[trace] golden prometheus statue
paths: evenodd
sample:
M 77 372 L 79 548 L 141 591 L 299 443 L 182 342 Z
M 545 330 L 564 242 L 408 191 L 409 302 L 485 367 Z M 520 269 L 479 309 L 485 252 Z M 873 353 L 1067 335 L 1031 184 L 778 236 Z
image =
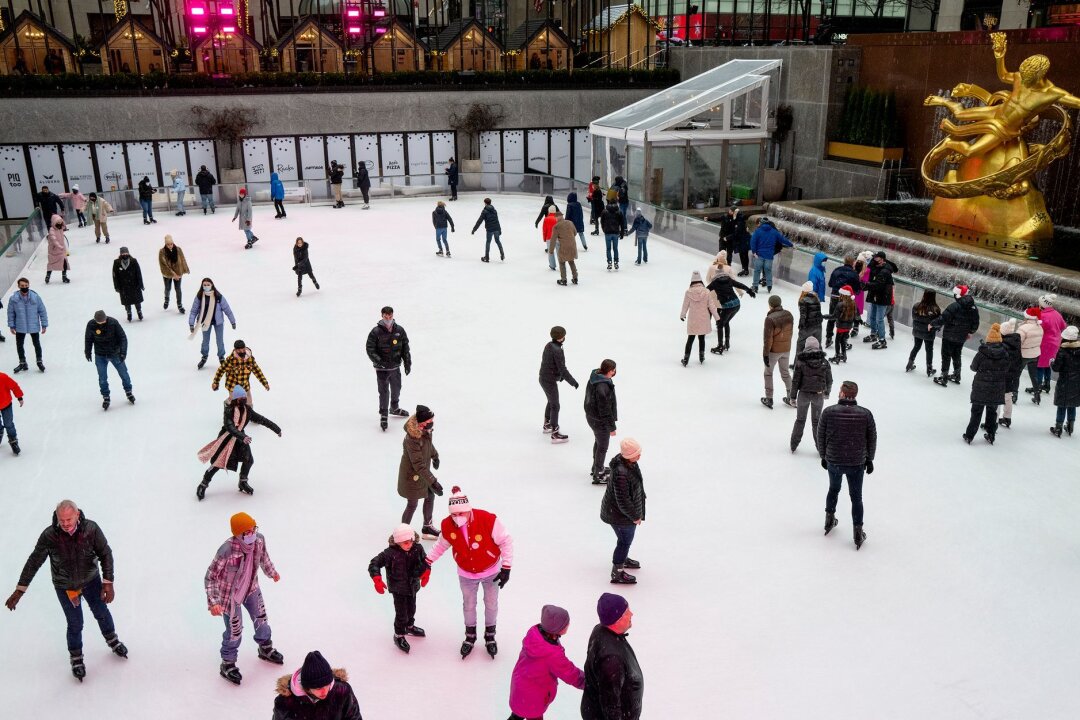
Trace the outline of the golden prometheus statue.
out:
M 992 93 L 976 85 L 960 83 L 951 91 L 951 98 L 929 95 L 923 105 L 946 107 L 956 121 L 945 119 L 939 124 L 947 136 L 928 152 L 920 169 L 926 188 L 935 197 L 928 220 L 930 231 L 938 235 L 976 241 L 1002 250 L 1029 253 L 1054 235 L 1042 193 L 1032 185 L 1032 176 L 1069 152 L 1071 120 L 1064 106 L 1080 109 L 1080 99 L 1053 84 L 1046 77 L 1050 64 L 1043 54 L 1026 58 L 1015 72 L 1007 72 L 1004 61 L 1007 45 L 1005 32 L 990 34 L 998 78 L 1012 90 Z M 1053 110 L 1062 127 L 1046 145 L 1028 143 L 1023 137 L 1041 123 L 1040 114 Z M 934 180 L 934 172 L 942 162 L 954 166 L 947 169 L 942 180 Z M 974 98 L 983 104 L 968 108 L 957 101 L 961 98 Z

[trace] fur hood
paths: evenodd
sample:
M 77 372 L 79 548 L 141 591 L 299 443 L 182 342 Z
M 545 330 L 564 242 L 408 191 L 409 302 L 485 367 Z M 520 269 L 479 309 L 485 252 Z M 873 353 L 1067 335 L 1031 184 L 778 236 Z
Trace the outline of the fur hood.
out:
M 286 697 L 294 695 L 293 686 L 293 680 L 296 679 L 295 685 L 299 687 L 299 669 L 296 672 L 290 675 L 281 676 L 276 683 L 276 688 L 277 694 Z M 336 668 L 332 671 L 335 679 L 344 682 L 348 682 L 348 676 L 347 671 L 343 668 Z
M 420 439 L 422 432 L 420 428 L 415 414 L 412 414 L 407 420 L 404 427 L 405 432 L 411 437 L 415 439 Z

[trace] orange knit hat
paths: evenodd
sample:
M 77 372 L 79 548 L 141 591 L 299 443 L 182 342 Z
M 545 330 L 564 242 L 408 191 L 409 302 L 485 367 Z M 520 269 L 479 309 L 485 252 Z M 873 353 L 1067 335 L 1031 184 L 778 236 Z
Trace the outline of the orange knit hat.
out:
M 239 536 L 256 528 L 256 521 L 246 513 L 240 512 L 232 516 L 230 522 L 232 533 L 235 536 Z

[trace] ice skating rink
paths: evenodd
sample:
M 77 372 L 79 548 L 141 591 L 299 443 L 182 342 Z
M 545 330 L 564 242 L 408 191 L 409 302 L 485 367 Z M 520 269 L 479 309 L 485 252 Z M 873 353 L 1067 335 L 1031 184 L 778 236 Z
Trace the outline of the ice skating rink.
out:
M 569 609 L 568 657 L 581 666 L 600 593 L 624 592 L 636 616 L 630 636 L 645 676 L 644 718 L 820 719 L 1078 718 L 1080 556 L 1077 524 L 1079 439 L 1051 437 L 1052 401 L 1035 408 L 1026 394 L 994 446 L 963 443 L 971 372 L 965 367 L 963 386 L 937 387 L 922 372 L 903 373 L 911 336 L 902 326 L 887 351 L 871 351 L 859 340 L 834 380 L 854 379 L 879 428 L 876 472 L 865 480 L 867 543 L 855 552 L 847 494 L 841 496 L 838 529 L 822 538 L 826 482 L 808 430 L 797 455 L 787 449 L 795 410 L 762 407 L 761 335 L 767 297 L 744 298 L 729 355 L 679 365 L 686 331 L 678 313 L 692 270 L 705 271 L 711 258 L 653 237 L 649 265 L 634 266 L 632 238 L 622 240 L 622 270 L 606 272 L 602 236 L 580 255 L 580 286 L 557 287 L 532 222 L 542 202 L 538 197 L 496 196 L 508 260 L 482 264 L 483 229 L 469 236 L 482 196 L 465 194 L 447 206 L 456 223 L 450 260 L 436 257 L 430 214 L 436 199 L 377 200 L 369 211 L 290 205 L 285 221 L 257 206 L 253 228 L 262 241 L 247 252 L 228 208 L 143 226 L 136 215 L 111 219 L 112 245 L 95 245 L 92 228 L 70 230 L 72 283 L 44 285 L 44 252 L 26 271 L 47 306 L 51 323 L 43 340 L 47 373 L 20 373 L 27 404 L 14 410 L 23 455 L 0 446 L 0 587 L 6 598 L 57 501 L 70 496 L 106 533 L 116 558 L 114 621 L 131 659 L 112 657 L 87 612 L 85 683 L 70 676 L 63 621 L 45 564 L 17 608 L 0 620 L 0 674 L 7 686 L 3 717 L 237 720 L 270 717 L 276 678 L 297 668 L 312 648 L 349 672 L 366 720 L 436 716 L 450 720 L 506 717 L 509 680 L 523 636 L 547 602 Z M 479 648 L 463 662 L 461 600 L 452 557 L 441 558 L 418 600 L 417 623 L 428 631 L 407 656 L 392 646 L 392 600 L 375 593 L 365 568 L 399 520 L 404 501 L 395 493 L 404 423 L 379 430 L 375 379 L 363 343 L 387 303 L 412 339 L 413 371 L 404 381 L 402 407 L 428 404 L 435 413 L 442 486 L 462 485 L 474 506 L 496 512 L 516 540 L 512 578 L 501 597 L 496 661 Z M 225 391 L 210 392 L 216 357 L 197 372 L 198 343 L 174 308 L 163 312 L 156 254 L 167 232 L 184 249 L 193 274 L 183 280 L 187 308 L 203 276 L 211 276 L 236 313 L 239 326 L 225 340 L 245 339 L 272 385 L 254 388 L 255 409 L 282 425 L 283 438 L 253 425 L 252 497 L 237 493 L 235 474 L 218 473 L 203 503 L 194 496 L 203 468 L 194 455 L 220 429 Z M 619 436 L 639 439 L 649 508 L 631 552 L 643 565 L 636 588 L 607 582 L 615 534 L 598 519 L 602 489 L 589 484 L 591 437 L 582 412 L 583 392 L 561 384 L 563 446 L 541 433 L 544 396 L 536 381 L 542 349 L 552 325 L 565 325 L 567 365 L 582 384 L 605 356 L 618 361 Z M 207 612 L 202 576 L 240 509 L 255 517 L 282 581 L 260 579 L 283 668 L 259 661 L 246 615 L 239 688 L 217 676 L 222 621 Z M 123 244 L 140 261 L 146 285 L 145 322 L 125 323 L 136 406 L 127 405 L 113 373 L 113 408 L 102 413 L 94 366 L 83 358 L 83 329 L 98 307 L 124 321 L 110 278 L 111 264 Z M 296 297 L 290 247 L 302 235 L 322 289 Z M 562 685 L 547 718 L 578 718 L 579 691 Z M 3 370 L 16 366 L 13 336 L 0 349 Z M 776 289 L 793 312 L 798 288 L 780 283 Z M 436 502 L 436 522 L 447 514 L 445 496 Z

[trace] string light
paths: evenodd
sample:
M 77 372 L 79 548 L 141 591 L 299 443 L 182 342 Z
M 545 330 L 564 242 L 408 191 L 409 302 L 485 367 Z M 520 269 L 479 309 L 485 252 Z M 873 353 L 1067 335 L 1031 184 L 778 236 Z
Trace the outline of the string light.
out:
M 119 21 L 128 14 L 128 9 L 127 0 L 114 0 L 114 11 L 115 19 Z

